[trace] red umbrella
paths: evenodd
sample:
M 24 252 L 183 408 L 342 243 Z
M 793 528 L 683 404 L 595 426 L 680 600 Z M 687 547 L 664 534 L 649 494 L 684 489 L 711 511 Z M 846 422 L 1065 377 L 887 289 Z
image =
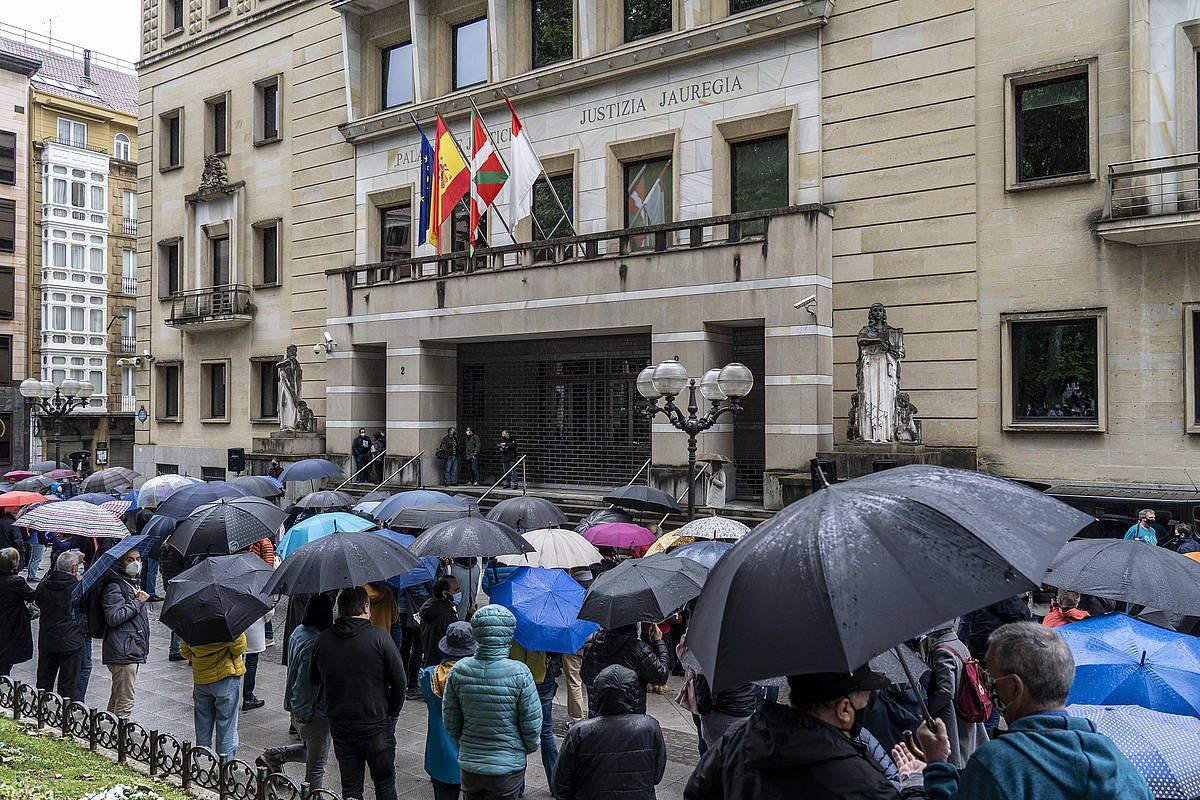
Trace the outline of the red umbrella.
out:
M 654 534 L 646 528 L 630 523 L 601 523 L 586 530 L 582 535 L 594 545 L 624 548 L 652 545 L 656 540 Z
M 48 501 L 50 498 L 35 492 L 17 491 L 10 491 L 0 495 L 0 508 L 7 509 L 14 509 L 37 504 Z
M 57 480 L 76 477 L 76 471 L 69 469 L 60 468 L 44 473 L 44 477 Z
M 3 480 L 11 482 L 15 482 L 39 475 L 38 473 L 27 470 L 16 470 L 5 473 L 2 477 Z

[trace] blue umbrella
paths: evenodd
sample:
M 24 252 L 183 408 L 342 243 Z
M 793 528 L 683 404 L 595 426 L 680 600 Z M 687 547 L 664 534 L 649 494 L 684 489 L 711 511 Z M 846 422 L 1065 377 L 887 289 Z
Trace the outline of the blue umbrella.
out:
M 449 495 L 440 491 L 419 489 L 401 492 L 394 495 L 381 502 L 370 513 L 376 520 L 384 520 L 389 519 L 402 509 L 411 507 L 437 504 L 464 505 Z
M 438 557 L 420 557 L 421 567 L 389 579 L 387 583 L 393 590 L 402 591 L 410 587 L 436 581 L 439 562 Z M 407 549 L 417 539 L 413 536 L 388 529 L 381 529 L 379 533 L 397 542 Z
M 703 540 L 690 543 L 666 552 L 667 557 L 678 558 L 688 558 L 699 563 L 707 569 L 711 570 L 725 553 L 733 546 L 733 542 L 709 540 Z
M 342 475 L 342 469 L 329 460 L 320 458 L 308 458 L 290 464 L 285 467 L 279 477 L 280 481 L 285 483 L 291 481 L 314 480 L 329 477 L 337 477 Z
M 116 496 L 111 494 L 99 492 L 89 492 L 76 495 L 71 498 L 73 501 L 86 502 L 95 505 L 99 505 L 121 499 Z
M 600 627 L 595 623 L 577 618 L 587 591 L 563 570 L 521 567 L 506 580 L 492 587 L 490 598 L 492 602 L 508 608 L 517 619 L 515 639 L 525 649 L 557 653 L 575 653 L 580 649 L 587 638 Z
M 1195 757 L 1200 751 L 1200 720 L 1193 717 L 1167 714 L 1134 706 L 1110 706 L 1070 705 L 1066 710 L 1073 716 L 1090 719 L 1101 733 L 1109 737 L 1146 780 L 1156 800 L 1190 800 L 1200 796 L 1200 760 Z
M 119 559 L 131 550 L 139 548 L 148 538 L 143 535 L 134 535 L 117 540 L 113 545 L 98 555 L 92 565 L 85 572 L 80 581 L 74 588 L 72 592 L 72 603 L 76 609 L 80 608 L 84 598 L 100 581 Z
M 221 499 L 248 496 L 246 491 L 235 485 L 222 481 L 201 482 L 181 488 L 159 503 L 156 509 L 157 515 L 168 516 L 178 520 L 184 520 L 199 507 Z
M 146 539 L 143 555 L 153 558 L 158 558 L 163 544 L 174 531 L 178 521 L 173 518 L 155 514 L 147 522 L 143 528 L 140 535 Z
M 131 489 L 122 499 L 131 503 L 130 510 L 135 511 L 140 509 L 138 497 L 139 493 L 137 489 Z
M 281 558 L 285 558 L 306 544 L 329 535 L 334 532 L 360 532 L 377 527 L 373 522 L 346 512 L 332 512 L 312 516 L 292 526 L 280 542 L 275 551 Z
M 1076 665 L 1075 680 L 1067 701 L 1073 704 L 1110 705 L 1134 705 L 1164 713 L 1200 717 L 1200 638 L 1165 630 L 1121 614 L 1111 614 L 1087 619 L 1060 628 L 1059 632 L 1072 651 Z

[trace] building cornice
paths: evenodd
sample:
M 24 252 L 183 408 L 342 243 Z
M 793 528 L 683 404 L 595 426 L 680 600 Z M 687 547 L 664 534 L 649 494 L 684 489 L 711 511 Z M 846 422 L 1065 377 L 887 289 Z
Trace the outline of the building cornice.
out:
M 190 50 L 212 43 L 224 37 L 242 32 L 299 5 L 308 4 L 321 5 L 320 0 L 281 0 L 277 4 L 265 9 L 252 13 L 233 23 L 220 26 L 206 33 L 188 38 L 183 42 L 139 61 L 136 65 L 139 76 L 144 71 L 183 54 Z
M 450 118 L 469 112 L 473 102 L 483 110 L 502 106 L 504 95 L 523 100 L 540 99 L 577 91 L 601 82 L 609 82 L 650 66 L 658 67 L 713 54 L 759 41 L 824 27 L 833 10 L 834 0 L 813 0 L 784 8 L 770 8 L 754 14 L 741 14 L 700 27 L 633 43 L 599 55 L 574 61 L 565 66 L 556 66 L 533 71 L 508 79 L 441 96 L 437 99 L 391 109 L 337 126 L 347 141 L 355 145 L 413 129 L 412 116 L 421 122 L 432 122 L 438 113 Z
M 25 57 L 6 51 L 0 50 L 0 69 L 18 73 L 27 76 L 32 76 L 42 66 L 42 62 L 38 60 Z

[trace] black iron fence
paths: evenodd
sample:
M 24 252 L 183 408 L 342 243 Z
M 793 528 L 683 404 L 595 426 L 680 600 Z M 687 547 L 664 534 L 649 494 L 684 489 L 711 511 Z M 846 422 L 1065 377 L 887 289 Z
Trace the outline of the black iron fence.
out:
M 299 783 L 282 773 L 273 773 L 238 759 L 227 759 L 207 747 L 195 745 L 137 723 L 120 719 L 110 712 L 93 709 L 81 702 L 68 700 L 52 692 L 38 689 L 6 676 L 0 676 L 0 710 L 10 712 L 14 720 L 34 722 L 38 731 L 52 727 L 65 738 L 82 740 L 92 752 L 101 749 L 114 752 L 118 763 L 136 762 L 147 767 L 151 778 L 178 779 L 184 790 L 202 789 L 216 793 L 221 800 L 341 800 L 340 796 L 328 790 L 311 788 L 307 783 Z

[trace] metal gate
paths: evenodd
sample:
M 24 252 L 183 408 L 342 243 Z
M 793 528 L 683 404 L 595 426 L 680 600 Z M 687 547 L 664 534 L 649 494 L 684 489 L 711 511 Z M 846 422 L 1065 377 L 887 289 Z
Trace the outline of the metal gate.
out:
M 753 391 L 742 400 L 743 412 L 734 418 L 734 451 L 732 455 L 737 468 L 736 499 L 758 501 L 763 498 L 763 473 L 765 469 L 765 389 L 764 384 L 765 362 L 764 329 L 760 326 L 733 329 L 733 359 L 748 367 L 754 375 L 755 385 Z

